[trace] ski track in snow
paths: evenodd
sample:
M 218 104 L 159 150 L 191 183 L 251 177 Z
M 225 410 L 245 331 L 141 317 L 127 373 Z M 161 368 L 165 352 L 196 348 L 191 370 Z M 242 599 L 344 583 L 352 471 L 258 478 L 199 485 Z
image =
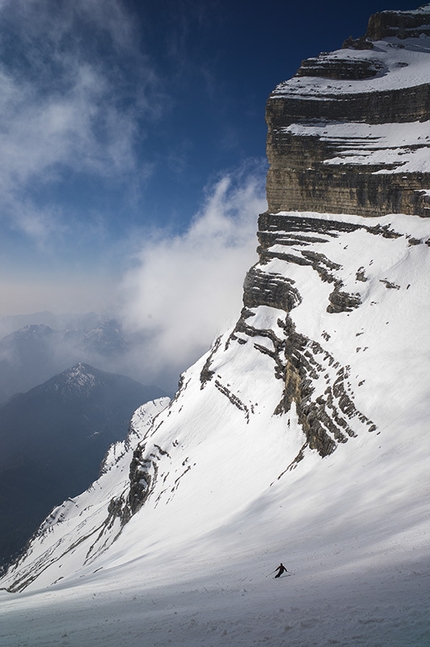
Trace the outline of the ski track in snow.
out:
M 3 598 L 0 637 L 2 647 L 80 647 L 85 644 L 94 647 L 151 647 L 173 645 L 177 647 L 267 645 L 272 647 L 289 646 L 331 645 L 377 647 L 424 647 L 429 644 L 428 597 L 430 569 L 428 563 L 399 564 L 394 568 L 352 572 L 339 576 L 322 575 L 314 565 L 297 563 L 294 575 L 274 580 L 261 572 L 261 562 L 253 564 L 254 573 L 248 574 L 253 562 L 247 561 L 240 564 L 227 564 L 218 574 L 187 580 L 188 573 L 183 572 L 183 582 L 174 573 L 171 581 L 167 583 L 137 586 L 135 577 L 129 582 L 117 582 L 123 587 L 114 591 L 112 579 L 99 579 L 77 591 L 60 590 L 24 596 L 8 604 Z

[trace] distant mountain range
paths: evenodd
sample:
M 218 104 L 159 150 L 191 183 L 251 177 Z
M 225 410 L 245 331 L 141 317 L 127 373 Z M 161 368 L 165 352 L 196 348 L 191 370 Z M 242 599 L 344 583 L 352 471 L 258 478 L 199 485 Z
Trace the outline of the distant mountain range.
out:
M 4 403 L 13 395 L 19 392 L 24 392 L 41 383 L 80 361 L 105 367 L 105 363 L 114 362 L 117 358 L 123 357 L 129 348 L 129 344 L 124 337 L 117 322 L 111 319 L 105 319 L 92 314 L 86 316 L 64 319 L 51 315 L 52 323 L 58 326 L 74 323 L 74 327 L 54 328 L 43 323 L 27 324 L 0 339 L 0 404 Z M 16 323 L 27 320 L 27 315 L 17 319 Z M 45 316 L 45 320 L 51 319 Z
M 98 327 L 103 320 L 101 316 L 93 312 L 83 313 L 67 313 L 56 315 L 49 311 L 35 312 L 37 313 L 4 316 L 0 318 L 0 338 L 12 333 L 26 326 L 33 325 L 43 325 L 57 330 L 80 329 L 89 330 Z
M 110 445 L 126 436 L 130 419 L 137 406 L 166 394 L 156 386 L 145 386 L 127 377 L 98 370 L 86 364 L 80 363 L 27 392 L 14 397 L 0 409 L 0 516 L 2 523 L 0 542 L 0 560 L 4 562 L 24 545 L 34 530 L 54 506 L 86 489 L 98 476 L 101 462 Z M 31 350 L 32 333 L 37 338 L 42 334 L 49 338 L 55 333 L 45 326 L 32 326 L 20 334 L 24 336 Z

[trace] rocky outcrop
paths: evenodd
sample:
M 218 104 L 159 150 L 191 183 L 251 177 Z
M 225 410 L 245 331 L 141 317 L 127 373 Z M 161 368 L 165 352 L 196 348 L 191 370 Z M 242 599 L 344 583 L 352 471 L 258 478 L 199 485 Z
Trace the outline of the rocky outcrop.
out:
M 353 221 L 304 217 L 298 214 L 279 215 L 266 212 L 260 215 L 258 233 L 260 263 L 249 270 L 244 283 L 244 310 L 229 340 L 243 344 L 252 339 L 255 350 L 272 356 L 274 363 L 274 377 L 283 382 L 283 394 L 274 412 L 277 416 L 287 414 L 294 406 L 306 439 L 301 451 L 289 467 L 290 470 L 304 457 L 306 448 L 316 451 L 323 457 L 333 453 L 339 443 L 344 443 L 362 431 L 373 432 L 377 427 L 355 404 L 350 382 L 350 367 L 342 365 L 329 350 L 326 343 L 330 338 L 328 332 L 321 341 L 300 332 L 293 321 L 293 312 L 303 301 L 299 285 L 289 276 L 294 274 L 294 266 L 316 273 L 322 284 L 331 284 L 325 308 L 330 315 L 347 314 L 360 307 L 362 302 L 359 290 L 367 280 L 363 267 L 357 267 L 355 278 L 356 291 L 349 291 L 342 279 L 343 266 L 316 248 L 324 248 L 328 243 L 345 235 L 354 235 L 360 231 L 372 237 L 395 238 L 401 236 L 387 225 L 366 226 Z M 259 307 L 276 308 L 280 314 L 277 324 L 281 332 L 276 336 L 272 330 L 262 329 L 252 321 Z M 262 344 L 257 338 L 270 340 L 271 345 Z M 279 269 L 276 273 L 273 264 Z
M 423 35 L 430 36 L 430 27 L 428 17 L 428 9 L 429 5 L 427 4 L 413 11 L 385 11 L 374 14 L 370 17 L 366 34 L 369 39 L 378 40 L 389 37 L 396 37 L 402 39 L 413 37 L 417 38 Z
M 267 196 L 270 213 L 293 210 L 380 216 L 389 213 L 417 214 L 424 217 L 430 215 L 430 142 L 429 135 L 430 107 L 430 4 L 414 12 L 383 12 L 371 17 L 367 34 L 362 39 L 345 41 L 343 49 L 304 61 L 294 78 L 277 86 L 268 99 L 266 111 L 268 129 L 267 155 L 270 166 L 267 178 Z
M 301 76 L 320 77 L 333 79 L 360 80 L 374 77 L 383 70 L 383 64 L 376 59 L 363 60 L 359 59 L 334 59 L 322 56 L 318 58 L 311 58 L 303 61 L 301 67 L 297 72 L 297 76 Z

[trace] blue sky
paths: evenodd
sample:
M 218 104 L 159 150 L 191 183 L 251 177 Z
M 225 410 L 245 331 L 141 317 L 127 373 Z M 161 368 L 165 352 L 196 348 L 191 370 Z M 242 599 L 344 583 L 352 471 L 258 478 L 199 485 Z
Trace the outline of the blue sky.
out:
M 121 309 L 137 327 L 139 318 L 151 316 L 141 304 L 151 302 L 147 293 L 135 298 L 157 261 L 158 274 L 165 278 L 151 288 L 153 295 L 169 288 L 173 267 L 197 254 L 201 264 L 196 272 L 206 275 L 206 292 L 224 251 L 238 248 L 237 277 L 238 282 L 251 258 L 257 210 L 264 209 L 265 137 L 264 107 L 268 95 L 275 85 L 294 74 L 302 59 L 340 46 L 345 37 L 363 35 L 369 15 L 379 10 L 416 8 L 417 3 L 365 1 L 350 3 L 332 1 L 300 3 L 274 0 L 251 3 L 240 0 L 0 0 L 0 299 L 0 316 L 48 309 L 54 312 Z M 210 255 L 200 237 L 208 218 L 217 249 L 211 271 L 203 265 Z M 176 294 L 185 284 L 177 283 L 173 288 Z M 185 286 L 193 279 L 186 275 Z

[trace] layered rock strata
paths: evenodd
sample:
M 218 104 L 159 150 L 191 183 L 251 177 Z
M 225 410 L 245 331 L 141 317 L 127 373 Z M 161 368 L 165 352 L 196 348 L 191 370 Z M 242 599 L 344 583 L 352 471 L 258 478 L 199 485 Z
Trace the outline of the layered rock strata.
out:
M 277 86 L 268 99 L 266 113 L 268 129 L 267 154 L 270 167 L 267 178 L 267 197 L 270 212 L 299 210 L 379 216 L 393 212 L 430 216 L 430 4 L 412 12 L 383 12 L 370 18 L 367 35 L 359 40 L 347 39 L 343 49 L 306 60 L 292 79 Z

